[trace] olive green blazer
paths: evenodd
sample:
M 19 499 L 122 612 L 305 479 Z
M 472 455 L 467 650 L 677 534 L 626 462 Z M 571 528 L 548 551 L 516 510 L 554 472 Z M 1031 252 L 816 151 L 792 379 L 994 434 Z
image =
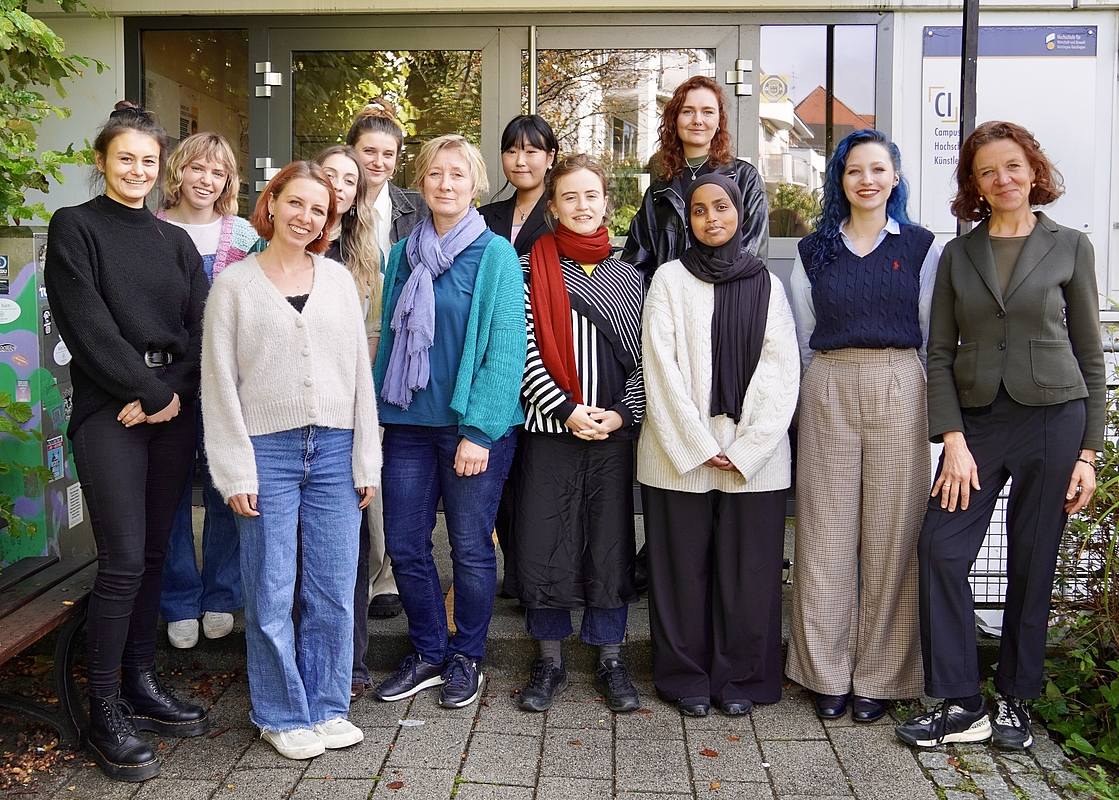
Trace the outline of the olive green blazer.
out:
M 928 415 L 930 439 L 938 443 L 946 432 L 963 430 L 961 408 L 983 407 L 993 402 L 1001 383 L 1012 399 L 1025 406 L 1047 406 L 1085 397 L 1087 414 L 1082 449 L 1103 450 L 1106 387 L 1093 248 L 1086 234 L 1056 224 L 1043 213 L 1037 213 L 1037 223 L 1024 245 L 1004 296 L 1000 289 L 986 221 L 947 244 L 940 260 L 931 309 L 928 348 Z

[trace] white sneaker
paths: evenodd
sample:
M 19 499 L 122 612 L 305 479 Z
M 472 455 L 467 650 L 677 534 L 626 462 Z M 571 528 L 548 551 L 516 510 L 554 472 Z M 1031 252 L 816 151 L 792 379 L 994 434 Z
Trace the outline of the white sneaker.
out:
M 327 749 L 337 749 L 351 746 L 363 741 L 364 735 L 362 731 L 347 720 L 340 717 L 314 725 L 314 733 Z
M 168 638 L 171 645 L 179 649 L 189 649 L 194 647 L 199 639 L 199 624 L 197 618 L 168 622 Z
M 262 738 L 274 747 L 279 754 L 289 759 L 296 760 L 302 760 L 312 758 L 324 753 L 325 747 L 319 736 L 314 732 L 308 729 L 298 729 L 287 731 L 274 731 L 262 729 L 261 734 Z
M 204 635 L 209 639 L 217 639 L 228 635 L 233 630 L 234 620 L 233 614 L 224 612 L 215 612 L 207 611 L 203 613 L 202 622 L 202 627 Z

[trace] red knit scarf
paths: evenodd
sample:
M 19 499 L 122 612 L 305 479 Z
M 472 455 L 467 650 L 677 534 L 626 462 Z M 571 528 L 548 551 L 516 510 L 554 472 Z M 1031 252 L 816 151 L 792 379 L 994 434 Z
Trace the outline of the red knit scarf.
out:
M 530 252 L 530 299 L 538 347 L 544 366 L 558 386 L 578 404 L 584 404 L 576 368 L 571 323 L 571 308 L 560 262 L 561 255 L 582 264 L 598 264 L 610 255 L 611 248 L 607 228 L 601 227 L 594 233 L 586 236 L 575 233 L 559 222 L 555 232 L 545 234 L 536 241 Z

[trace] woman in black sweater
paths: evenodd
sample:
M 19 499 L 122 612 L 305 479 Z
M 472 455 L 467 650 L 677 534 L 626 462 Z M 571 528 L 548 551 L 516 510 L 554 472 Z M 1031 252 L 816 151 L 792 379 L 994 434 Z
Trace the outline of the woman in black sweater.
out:
M 208 286 L 200 255 L 186 232 L 153 216 L 143 205 L 148 193 L 160 178 L 169 139 L 150 113 L 122 101 L 94 141 L 97 168 L 104 180 L 104 193 L 82 205 L 60 209 L 51 219 L 44 276 L 55 320 L 72 355 L 73 411 L 68 430 L 98 549 L 98 573 L 89 603 L 87 650 L 91 725 L 87 742 L 93 758 L 109 776 L 126 781 L 146 780 L 159 773 L 159 762 L 150 744 L 136 734 L 138 729 L 177 737 L 204 734 L 210 724 L 203 708 L 178 701 L 160 681 L 155 669 L 155 639 L 165 550 L 175 511 L 192 470 L 196 431 L 203 307 Z

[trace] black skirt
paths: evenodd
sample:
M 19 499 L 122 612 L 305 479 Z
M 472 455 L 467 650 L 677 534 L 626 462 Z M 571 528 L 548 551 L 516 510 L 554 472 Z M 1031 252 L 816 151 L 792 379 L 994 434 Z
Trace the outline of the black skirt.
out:
M 514 539 L 511 558 L 515 563 L 515 592 L 524 607 L 566 609 L 590 607 L 615 608 L 637 600 L 633 577 L 635 554 L 633 491 L 634 460 L 632 440 L 613 438 L 590 442 L 565 434 L 526 433 L 520 439 L 521 469 L 517 477 Z

